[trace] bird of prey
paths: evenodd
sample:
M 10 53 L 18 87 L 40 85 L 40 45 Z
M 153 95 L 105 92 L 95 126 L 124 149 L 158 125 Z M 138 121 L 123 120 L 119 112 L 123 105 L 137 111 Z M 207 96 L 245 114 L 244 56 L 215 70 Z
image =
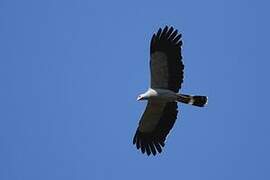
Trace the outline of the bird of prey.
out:
M 144 93 L 139 95 L 137 99 L 138 101 L 143 100 L 148 100 L 148 102 L 145 110 L 141 117 L 139 124 L 133 139 L 133 144 L 136 144 L 137 149 L 141 149 L 142 154 L 146 152 L 148 156 L 152 154 L 155 155 L 162 152 L 162 149 L 165 145 L 166 138 L 169 132 L 172 128 L 177 118 L 178 108 L 177 102 L 179 102 L 196 106 L 203 107 L 207 102 L 207 96 L 189 95 L 179 93 L 179 90 L 183 81 L 183 74 L 184 66 L 182 60 L 181 50 L 182 42 L 180 33 L 172 27 L 165 26 L 163 29 L 159 28 L 158 32 L 153 34 L 150 46 L 150 58 L 151 84 L 149 89 Z

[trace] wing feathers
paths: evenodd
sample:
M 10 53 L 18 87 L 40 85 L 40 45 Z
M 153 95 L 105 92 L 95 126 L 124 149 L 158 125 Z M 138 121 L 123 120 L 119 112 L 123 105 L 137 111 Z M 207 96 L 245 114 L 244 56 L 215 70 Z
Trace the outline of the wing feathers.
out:
M 154 142 L 156 150 L 160 153 L 162 152 L 162 148 L 160 146 L 158 142 Z
M 160 39 L 165 39 L 166 38 L 167 30 L 168 32 L 168 27 L 166 26 L 163 30 L 161 34 Z
M 151 87 L 154 88 L 169 89 L 177 93 L 181 87 L 181 83 L 183 82 L 183 72 L 184 66 L 182 62 L 181 49 L 182 42 L 181 39 L 182 35 L 177 33 L 179 32 L 172 27 L 166 26 L 163 30 L 160 28 L 157 33 L 152 36 L 150 48 L 151 60 L 150 59 L 151 77 Z
M 170 28 L 167 33 L 165 38 L 168 39 L 173 31 L 174 30 L 173 27 L 170 27 Z
M 164 108 L 163 113 L 159 119 L 159 121 L 155 128 L 154 128 L 152 132 L 141 132 L 140 130 L 140 126 L 138 127 L 133 140 L 133 144 L 136 144 L 137 149 L 141 149 L 142 154 L 146 152 L 147 156 L 151 154 L 155 155 L 162 152 L 162 147 L 164 147 L 166 138 L 173 126 L 177 117 L 177 103 L 175 102 L 170 102 L 169 104 L 168 102 Z M 144 119 L 144 121 L 150 120 L 148 119 Z M 140 123 L 141 125 L 144 123 Z
M 156 150 L 153 144 L 153 142 L 149 143 L 150 148 L 152 153 L 154 154 L 152 155 L 156 155 Z M 149 155 L 150 155 L 150 154 L 149 153 Z
M 177 44 L 181 37 L 181 34 L 177 35 L 179 36 L 176 36 L 172 42 L 176 44 Z
M 162 29 L 160 27 L 157 33 L 157 36 L 155 37 L 160 38 L 160 36 Z
M 145 144 L 145 147 L 147 155 L 149 156 L 151 153 L 150 149 L 149 144 Z
M 174 39 L 178 32 L 178 30 L 175 30 L 171 35 L 168 40 L 171 41 Z

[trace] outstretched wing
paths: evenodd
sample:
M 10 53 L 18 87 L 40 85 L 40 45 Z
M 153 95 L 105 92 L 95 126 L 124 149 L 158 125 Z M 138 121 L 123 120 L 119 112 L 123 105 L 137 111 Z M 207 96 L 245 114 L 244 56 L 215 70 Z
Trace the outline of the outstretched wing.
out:
M 149 155 L 151 154 L 156 155 L 157 152 L 161 153 L 162 151 L 162 147 L 164 147 L 166 138 L 169 132 L 172 128 L 176 120 L 178 111 L 177 110 L 177 103 L 175 102 L 162 103 L 149 100 L 145 111 L 142 116 L 140 121 L 137 130 L 133 139 L 133 144 L 136 144 L 137 149 L 141 149 L 141 152 L 144 153 L 146 152 L 148 156 Z
M 179 32 L 172 27 L 168 28 L 167 25 L 163 30 L 160 28 L 157 33 L 153 35 L 151 40 L 150 51 L 151 58 L 150 56 L 151 79 L 151 88 L 169 89 L 177 93 L 181 87 L 181 83 L 183 82 L 183 72 L 184 66 L 182 62 L 181 49 L 182 42 L 181 39 L 181 34 L 177 34 Z

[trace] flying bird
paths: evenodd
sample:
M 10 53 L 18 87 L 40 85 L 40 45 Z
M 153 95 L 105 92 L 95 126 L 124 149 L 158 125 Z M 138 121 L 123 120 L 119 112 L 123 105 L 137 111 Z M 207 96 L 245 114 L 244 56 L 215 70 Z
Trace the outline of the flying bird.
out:
M 155 155 L 162 152 L 162 150 L 165 145 L 165 141 L 177 118 L 178 108 L 177 102 L 179 102 L 196 106 L 203 107 L 207 102 L 207 96 L 189 95 L 179 93 L 179 90 L 183 81 L 183 74 L 184 66 L 182 60 L 181 49 L 182 45 L 181 34 L 172 27 L 166 26 L 164 29 L 159 28 L 158 32 L 153 34 L 150 46 L 150 60 L 151 82 L 150 88 L 144 93 L 139 95 L 137 99 L 138 101 L 147 100 L 148 102 L 145 110 L 141 117 L 139 124 L 133 139 L 133 144 L 136 144 L 137 149 L 141 149 L 141 153 L 146 153 L 148 156 L 152 154 Z

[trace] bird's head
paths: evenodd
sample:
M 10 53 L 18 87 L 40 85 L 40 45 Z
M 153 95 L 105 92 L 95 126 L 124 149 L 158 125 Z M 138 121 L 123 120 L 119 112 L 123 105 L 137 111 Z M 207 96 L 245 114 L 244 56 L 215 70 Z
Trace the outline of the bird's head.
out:
M 137 101 L 146 100 L 146 96 L 144 94 L 140 94 L 137 98 Z

